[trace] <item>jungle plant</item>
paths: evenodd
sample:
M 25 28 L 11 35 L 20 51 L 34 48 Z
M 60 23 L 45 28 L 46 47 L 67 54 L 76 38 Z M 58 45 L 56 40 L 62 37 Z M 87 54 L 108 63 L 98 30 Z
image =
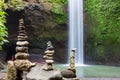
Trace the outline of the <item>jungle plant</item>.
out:
M 68 0 L 49 0 L 49 1 L 52 5 L 52 11 L 55 15 L 55 21 L 59 24 L 66 23 L 67 19 L 67 15 L 65 9 L 66 6 L 68 2 Z
M 3 46 L 4 42 L 7 42 L 6 37 L 8 36 L 7 29 L 5 25 L 6 21 L 5 16 L 6 13 L 4 12 L 2 8 L 3 8 L 4 4 L 4 2 L 2 1 L 0 1 L 0 49 L 2 49 L 2 44 Z
M 58 3 L 67 4 L 68 2 L 68 0 L 49 0 L 49 2 L 54 3 Z
M 85 9 L 90 18 L 89 23 L 91 38 L 92 39 L 93 39 L 91 43 L 89 41 L 89 45 L 93 45 L 94 53 L 94 54 L 98 54 L 101 53 L 101 55 L 105 55 L 112 51 L 113 53 L 115 52 L 113 47 L 116 46 L 120 45 L 120 30 L 119 32 L 120 28 L 120 1 L 118 0 L 86 0 L 85 3 Z M 104 46 L 104 48 L 100 48 L 97 46 Z M 108 48 L 112 47 L 111 48 L 111 49 Z M 102 54 L 101 52 L 102 50 Z

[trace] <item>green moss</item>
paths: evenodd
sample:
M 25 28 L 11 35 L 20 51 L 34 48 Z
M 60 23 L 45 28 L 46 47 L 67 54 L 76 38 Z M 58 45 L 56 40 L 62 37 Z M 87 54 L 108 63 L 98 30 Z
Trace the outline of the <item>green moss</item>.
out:
M 49 2 L 54 3 L 58 3 L 67 4 L 68 2 L 68 0 L 49 0 Z
M 93 40 L 87 44 L 92 45 L 93 54 L 95 54 L 95 51 L 97 51 L 96 54 L 101 54 L 96 56 L 98 57 L 101 58 L 104 58 L 102 57 L 110 54 L 107 53 L 112 52 L 112 53 L 116 52 L 114 48 L 114 46 L 116 46 L 120 45 L 120 30 L 119 32 L 120 28 L 120 1 L 118 0 L 91 0 L 93 1 L 89 0 L 86 0 L 85 3 L 85 9 L 89 18 L 89 22 L 88 25 L 90 29 L 89 30 L 90 35 L 89 38 Z M 104 46 L 103 48 L 99 47 L 97 46 Z M 112 57 L 114 55 L 109 55 Z M 118 54 L 120 53 L 118 52 L 117 52 Z M 102 54 L 101 52 L 102 50 Z
M 22 0 L 9 0 L 7 1 L 9 2 L 5 3 L 4 8 L 7 9 L 20 10 L 22 9 L 23 4 Z
M 52 5 L 52 11 L 55 15 L 55 22 L 59 24 L 61 24 L 66 23 L 67 19 L 67 14 L 65 10 L 65 6 L 67 5 L 68 1 L 66 0 L 49 0 L 49 1 Z

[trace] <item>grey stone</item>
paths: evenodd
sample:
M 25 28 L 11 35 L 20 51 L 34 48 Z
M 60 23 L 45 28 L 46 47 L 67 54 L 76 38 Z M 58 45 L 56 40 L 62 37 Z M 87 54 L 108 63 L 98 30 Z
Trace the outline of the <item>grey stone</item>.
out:
M 29 42 L 27 41 L 19 41 L 15 44 L 21 46 L 28 46 L 29 44 Z
M 43 70 L 47 71 L 54 70 L 52 63 L 47 64 L 46 62 L 42 67 Z
M 55 61 L 51 60 L 44 60 L 48 63 L 53 63 Z
M 28 47 L 18 47 L 20 46 L 16 47 L 16 52 L 23 52 L 28 53 Z
M 15 60 L 14 63 L 15 67 L 19 70 L 24 71 L 29 71 L 31 67 L 35 66 L 35 63 L 33 63 L 28 60 Z
M 41 66 L 37 65 L 35 67 L 31 68 L 31 71 L 27 74 L 26 79 L 27 80 L 62 80 L 62 76 L 60 71 L 56 69 L 48 71 L 43 70 Z
M 75 78 L 76 76 L 76 75 L 73 71 L 69 70 L 65 70 L 61 72 L 62 76 L 66 78 Z
M 15 59 L 28 59 L 29 55 L 30 54 L 24 53 L 19 53 L 21 52 L 17 53 L 15 56 Z
M 25 36 L 24 37 L 19 35 L 18 37 L 17 35 L 18 41 L 24 41 L 29 37 Z

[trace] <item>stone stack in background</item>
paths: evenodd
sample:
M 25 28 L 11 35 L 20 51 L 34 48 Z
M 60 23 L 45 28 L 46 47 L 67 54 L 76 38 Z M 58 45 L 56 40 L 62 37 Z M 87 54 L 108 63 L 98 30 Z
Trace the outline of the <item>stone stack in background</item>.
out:
M 47 46 L 47 48 L 45 52 L 44 53 L 44 58 L 46 63 L 42 66 L 39 66 L 39 64 L 32 68 L 30 72 L 27 74 L 26 79 L 27 80 L 63 80 L 63 78 L 61 74 L 61 71 L 57 69 L 53 68 L 53 62 L 54 62 L 53 58 L 54 50 L 52 45 L 50 41 L 48 41 Z
M 52 45 L 50 41 L 48 41 L 47 46 L 47 48 L 45 52 L 44 53 L 43 59 L 44 58 L 46 63 L 43 65 L 43 69 L 49 71 L 49 70 L 53 70 L 53 65 L 54 61 L 53 58 L 54 50 Z

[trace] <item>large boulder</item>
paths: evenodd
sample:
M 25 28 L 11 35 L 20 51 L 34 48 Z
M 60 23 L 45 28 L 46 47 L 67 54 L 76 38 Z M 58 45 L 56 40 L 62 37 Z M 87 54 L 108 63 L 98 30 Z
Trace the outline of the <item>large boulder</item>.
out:
M 56 69 L 48 71 L 43 70 L 41 66 L 37 65 L 36 66 L 32 68 L 30 72 L 26 75 L 26 80 L 63 80 L 62 77 L 61 72 L 60 71 Z

